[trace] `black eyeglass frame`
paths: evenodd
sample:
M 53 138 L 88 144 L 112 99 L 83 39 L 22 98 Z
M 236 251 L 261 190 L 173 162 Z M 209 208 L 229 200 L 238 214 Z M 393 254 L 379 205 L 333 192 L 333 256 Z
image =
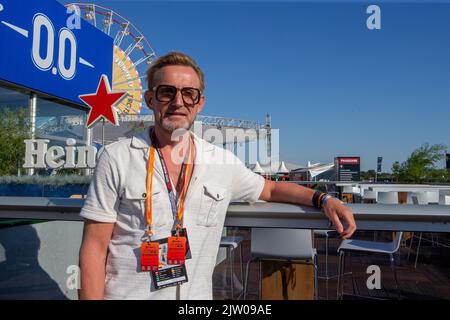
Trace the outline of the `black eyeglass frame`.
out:
M 201 98 L 202 92 L 200 89 L 192 87 L 185 87 L 181 88 L 181 89 L 171 85 L 168 85 L 163 84 L 156 86 L 152 87 L 152 91 L 155 92 L 155 97 L 157 101 L 166 103 L 174 100 L 179 90 L 181 94 L 183 101 L 186 105 L 193 106 L 199 103 Z M 170 100 L 167 101 L 158 99 L 158 90 L 162 87 L 168 87 L 172 88 L 176 90 L 174 97 Z M 187 90 L 186 89 L 190 90 L 194 90 L 198 92 L 197 98 L 195 102 L 194 103 L 186 102 L 185 97 L 183 94 L 183 90 Z

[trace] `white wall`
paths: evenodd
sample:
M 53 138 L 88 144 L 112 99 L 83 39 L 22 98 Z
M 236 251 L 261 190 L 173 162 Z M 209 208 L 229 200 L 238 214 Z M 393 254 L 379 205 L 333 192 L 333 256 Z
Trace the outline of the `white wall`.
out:
M 0 228 L 0 299 L 77 299 L 77 292 L 75 288 L 68 290 L 66 283 L 69 276 L 66 272 L 69 266 L 78 264 L 78 255 L 81 242 L 83 222 L 54 221 L 29 225 Z

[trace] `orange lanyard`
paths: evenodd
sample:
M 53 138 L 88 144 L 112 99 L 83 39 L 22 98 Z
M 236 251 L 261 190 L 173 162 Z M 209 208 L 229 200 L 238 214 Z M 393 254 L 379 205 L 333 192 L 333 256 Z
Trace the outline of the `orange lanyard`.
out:
M 154 235 L 151 229 L 152 223 L 152 191 L 153 177 L 155 157 L 155 149 L 152 144 L 150 147 L 146 181 L 146 211 L 147 233 L 150 236 Z M 189 183 L 187 180 L 189 176 L 190 167 L 189 163 L 186 163 L 186 167 L 184 171 L 182 183 L 179 197 L 177 215 L 177 222 L 176 229 L 179 230 L 182 228 L 183 215 L 184 211 L 184 205 Z M 191 148 L 189 148 L 189 153 L 188 158 L 190 161 L 190 152 Z

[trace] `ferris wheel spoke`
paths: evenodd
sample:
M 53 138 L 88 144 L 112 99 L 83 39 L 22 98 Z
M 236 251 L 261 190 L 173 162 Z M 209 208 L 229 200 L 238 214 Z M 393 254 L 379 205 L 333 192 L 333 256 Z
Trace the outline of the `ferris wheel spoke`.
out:
M 122 71 L 124 69 L 118 68 L 113 73 L 113 79 L 117 80 L 116 81 L 121 79 L 125 76 L 127 75 L 123 74 L 119 77 L 117 77 L 118 72 Z M 129 68 L 126 69 L 127 72 L 129 72 L 135 69 L 137 74 L 139 74 L 139 73 L 136 68 L 138 66 L 135 64 L 131 64 Z M 133 81 L 135 80 L 144 78 L 146 76 L 142 76 L 134 78 L 133 77 Z M 128 80 L 129 81 L 132 79 Z
M 113 75 L 112 76 L 113 81 L 117 81 L 122 79 L 126 78 L 126 75 L 121 72 L 121 70 L 115 70 L 117 71 L 113 71 Z M 114 82 L 113 83 L 114 86 Z
M 119 103 L 118 106 L 124 106 L 124 108 L 119 108 L 122 110 L 126 110 L 131 109 L 131 105 L 128 104 L 123 101 Z
M 67 7 L 74 5 L 80 9 L 80 15 L 82 10 L 84 10 L 85 11 L 84 18 L 92 25 L 96 27 L 96 13 L 95 4 L 79 3 L 71 3 L 73 4 L 68 4 Z
M 135 63 L 131 63 L 129 67 L 125 69 L 127 71 L 131 71 L 135 68 L 137 72 L 137 66 L 139 66 Z M 113 72 L 113 76 L 117 74 L 117 72 L 121 71 L 122 70 L 123 70 L 122 68 L 118 68 Z M 120 62 L 122 63 L 124 60 L 124 59 Z M 136 73 L 140 74 L 139 73 L 139 72 Z
M 88 12 L 92 14 L 92 18 L 94 26 L 97 27 L 96 20 L 96 13 L 95 6 L 93 3 L 90 8 L 89 6 Z
M 129 56 L 140 43 L 142 42 L 143 38 L 142 36 L 136 39 L 134 44 L 130 44 L 128 48 L 125 51 L 125 56 L 122 60 L 121 62 L 124 62 L 127 57 L 129 57 Z
M 128 29 L 130 24 L 130 22 L 126 22 L 125 27 L 124 25 L 123 30 L 119 30 L 117 35 L 116 36 L 116 37 L 118 40 L 114 42 L 117 47 L 120 47 L 121 44 L 125 35 L 128 33 Z
M 138 99 L 136 99 L 132 97 L 131 99 L 136 102 L 142 102 L 142 98 Z
M 124 81 L 117 82 L 113 82 L 113 87 L 127 83 L 131 81 L 142 80 L 147 77 L 145 76 L 138 76 L 140 77 L 136 77 L 129 79 L 128 79 Z M 119 77 L 121 78 L 115 79 L 116 80 L 123 78 L 124 76 Z
M 125 104 L 126 106 L 127 102 L 136 102 L 141 103 L 142 101 L 142 99 L 137 99 L 132 96 L 133 95 L 128 95 L 128 97 L 121 101 L 122 102 L 118 105 L 123 104 Z
M 137 105 L 141 106 L 142 102 L 142 99 L 137 100 L 137 99 L 132 98 L 133 101 L 139 104 L 133 104 L 133 107 L 132 108 L 138 111 L 140 111 L 138 110 L 142 107 L 137 107 Z
M 139 114 L 140 112 L 140 107 L 139 109 L 133 106 L 132 106 L 128 112 L 128 113 L 132 113 Z M 133 112 L 130 112 L 131 111 Z
M 142 63 L 143 62 L 151 59 L 152 58 L 156 57 L 154 53 L 148 55 L 144 57 L 143 57 L 140 59 L 135 63 L 135 67 L 136 67 Z
M 139 110 L 131 104 L 128 104 L 122 101 L 118 106 L 123 106 L 123 108 L 120 108 L 121 115 L 122 114 L 124 113 L 129 114 L 132 109 L 135 112 L 139 113 L 140 110 Z
M 118 68 L 113 72 L 112 79 L 116 82 L 112 82 L 115 83 L 118 81 L 126 78 L 127 74 L 123 72 L 123 70 L 124 69 Z M 133 81 L 143 77 L 146 77 L 144 76 L 143 76 L 138 78 L 139 77 L 134 78 L 127 80 L 129 79 L 127 79 L 122 82 L 127 82 L 133 80 Z M 132 68 L 126 69 L 126 71 L 130 71 L 134 68 L 130 67 Z M 136 73 L 138 73 L 137 71 L 136 69 Z
M 125 90 L 129 92 L 134 91 L 143 91 L 139 88 L 132 89 L 126 88 L 115 87 L 114 89 L 117 90 Z
M 114 46 L 120 46 L 120 42 L 121 43 L 124 36 L 124 31 L 122 30 L 118 30 L 118 32 L 117 32 L 113 42 L 114 44 Z
M 132 96 L 128 96 L 126 100 L 131 101 L 138 102 L 142 102 L 142 99 L 136 99 Z M 124 103 L 124 101 L 121 102 Z
M 104 32 L 110 35 L 110 33 L 113 17 L 113 11 L 111 10 L 105 14 L 105 17 L 103 22 L 104 26 Z

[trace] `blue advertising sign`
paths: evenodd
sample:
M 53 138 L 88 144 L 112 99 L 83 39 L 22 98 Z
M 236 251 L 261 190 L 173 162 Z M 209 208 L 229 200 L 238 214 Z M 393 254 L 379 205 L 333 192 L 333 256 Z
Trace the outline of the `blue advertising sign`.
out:
M 377 172 L 380 173 L 381 173 L 382 169 L 382 157 L 378 157 L 377 160 Z
M 0 0 L 0 79 L 63 99 L 84 105 L 78 96 L 86 93 L 95 92 L 101 75 L 105 74 L 111 81 L 113 61 L 113 39 L 81 18 L 78 24 L 71 23 L 74 13 L 55 0 Z

